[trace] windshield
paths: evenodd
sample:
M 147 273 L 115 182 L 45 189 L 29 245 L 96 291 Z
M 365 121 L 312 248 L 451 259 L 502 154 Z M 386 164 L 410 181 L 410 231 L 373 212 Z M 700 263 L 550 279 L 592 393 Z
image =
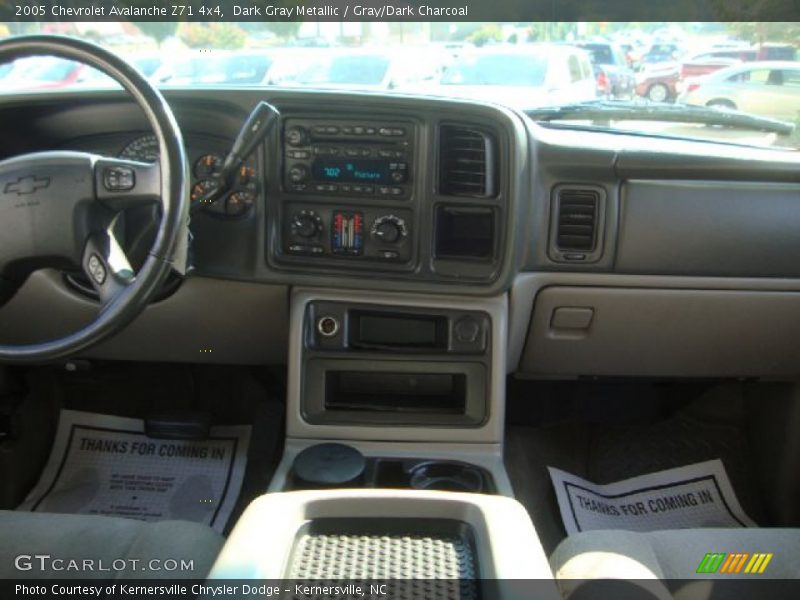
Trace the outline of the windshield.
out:
M 548 64 L 547 58 L 543 56 L 507 53 L 482 56 L 476 55 L 460 58 L 451 65 L 442 76 L 441 83 L 446 85 L 518 86 L 541 86 L 544 82 Z
M 227 21 L 219 19 L 206 22 L 191 19 L 185 22 L 0 22 L 0 39 L 21 34 L 54 33 L 90 39 L 122 56 L 160 88 L 276 87 L 449 97 L 502 104 L 521 111 L 547 127 L 596 128 L 611 131 L 793 149 L 800 149 L 800 62 L 798 58 L 800 23 L 688 22 L 533 22 L 527 23 L 419 21 Z M 0 66 L 0 93 L 60 93 L 73 89 L 108 89 L 117 83 L 87 66 L 51 57 L 35 57 Z M 563 112 L 561 118 L 538 118 L 542 108 L 611 102 L 626 108 L 605 117 L 597 112 Z M 790 127 L 767 127 L 746 119 L 706 119 L 705 113 L 675 111 L 679 108 L 735 113 L 779 122 Z
M 365 54 L 352 56 L 320 57 L 318 62 L 312 64 L 299 72 L 296 77 L 287 76 L 287 79 L 302 85 L 325 84 L 346 85 L 379 85 L 383 83 L 390 65 L 390 60 L 384 57 Z

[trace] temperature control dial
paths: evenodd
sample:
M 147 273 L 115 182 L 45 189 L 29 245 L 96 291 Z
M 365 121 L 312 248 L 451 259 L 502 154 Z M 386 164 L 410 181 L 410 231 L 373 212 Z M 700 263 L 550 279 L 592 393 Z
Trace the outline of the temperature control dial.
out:
M 294 216 L 291 223 L 291 231 L 293 235 L 305 239 L 311 239 L 317 237 L 321 232 L 323 227 L 321 218 L 315 212 L 304 210 Z
M 392 244 L 397 243 L 407 236 L 408 230 L 404 220 L 394 215 L 386 215 L 378 218 L 373 222 L 370 232 L 373 238 L 383 243 Z

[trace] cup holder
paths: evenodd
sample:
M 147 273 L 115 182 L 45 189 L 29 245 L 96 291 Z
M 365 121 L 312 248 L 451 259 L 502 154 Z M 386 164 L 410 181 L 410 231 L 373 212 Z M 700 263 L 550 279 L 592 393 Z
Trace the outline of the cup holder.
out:
M 297 455 L 287 481 L 287 490 L 347 488 L 370 488 L 407 489 L 475 493 L 497 493 L 490 473 L 478 466 L 454 460 L 409 459 L 374 457 L 368 458 L 354 448 L 340 443 L 323 443 L 308 447 Z
M 460 463 L 434 462 L 424 462 L 416 465 L 409 471 L 409 481 L 411 489 L 479 493 L 485 491 L 484 477 L 480 470 L 474 467 Z

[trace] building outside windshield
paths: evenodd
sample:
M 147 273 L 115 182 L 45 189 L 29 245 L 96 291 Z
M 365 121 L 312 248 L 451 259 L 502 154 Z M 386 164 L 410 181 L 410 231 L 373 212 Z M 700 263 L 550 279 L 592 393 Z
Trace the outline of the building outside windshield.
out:
M 800 23 L 690 22 L 681 23 L 571 22 L 502 23 L 498 22 L 134 22 L 0 22 L 0 38 L 31 33 L 63 34 L 91 40 L 123 56 L 160 88 L 239 86 L 271 88 L 300 88 L 442 96 L 497 103 L 527 112 L 536 120 L 544 108 L 589 104 L 600 110 L 615 109 L 610 113 L 547 115 L 550 126 L 599 127 L 647 134 L 709 139 L 737 144 L 798 148 L 800 116 Z M 116 85 L 111 79 L 87 66 L 51 57 L 33 57 L 0 66 L 0 90 L 9 94 L 108 89 Z M 716 119 L 716 113 L 751 116 L 755 119 Z

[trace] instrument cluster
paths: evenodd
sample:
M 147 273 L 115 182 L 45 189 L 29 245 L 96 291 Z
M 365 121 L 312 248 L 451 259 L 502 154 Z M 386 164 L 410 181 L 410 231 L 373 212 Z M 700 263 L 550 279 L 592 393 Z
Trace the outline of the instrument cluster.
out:
M 238 171 L 230 190 L 222 199 L 201 208 L 204 213 L 223 218 L 240 218 L 246 216 L 253 210 L 258 194 L 258 177 L 255 160 L 251 158 Z M 187 152 L 191 166 L 191 198 L 193 203 L 202 201 L 214 187 L 220 185 L 218 176 L 225 159 L 225 149 L 200 147 L 200 144 L 187 144 Z M 158 141 L 153 134 L 145 134 L 137 137 L 125 145 L 118 155 L 120 158 L 145 162 L 155 162 L 159 155 Z

